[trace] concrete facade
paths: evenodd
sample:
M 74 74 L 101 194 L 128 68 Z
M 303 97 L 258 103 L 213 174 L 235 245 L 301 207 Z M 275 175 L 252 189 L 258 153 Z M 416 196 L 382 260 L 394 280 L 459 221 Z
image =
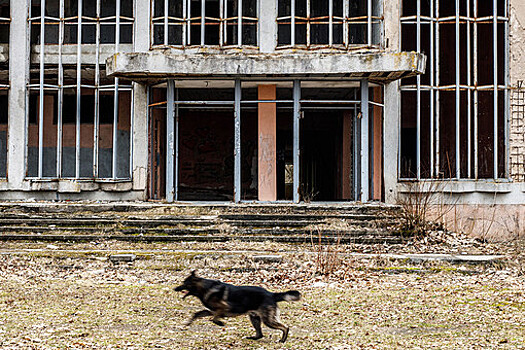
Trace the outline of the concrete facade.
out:
M 35 145 L 27 143 L 30 127 L 27 115 L 27 85 L 30 79 L 30 62 L 37 64 L 41 59 L 41 50 L 31 48 L 27 21 L 28 1 L 11 0 L 10 44 L 2 47 L 0 58 L 9 57 L 9 87 L 7 155 L 0 155 L 0 166 L 6 166 L 7 178 L 0 180 L 0 200 L 57 200 L 148 200 L 148 176 L 151 168 L 149 151 L 148 86 L 170 78 L 191 78 L 197 81 L 244 78 L 260 81 L 267 79 L 314 79 L 355 81 L 356 87 L 364 77 L 377 86 L 383 86 L 383 103 L 382 140 L 374 139 L 374 143 L 382 142 L 382 163 L 372 164 L 375 173 L 382 171 L 382 178 L 375 175 L 371 182 L 378 184 L 371 195 L 388 203 L 396 203 L 401 196 L 412 191 L 397 178 L 400 153 L 400 129 L 401 99 L 398 79 L 424 73 L 427 68 L 427 58 L 424 53 L 402 52 L 400 27 L 401 1 L 382 1 L 383 17 L 382 48 L 362 48 L 342 51 L 328 48 L 313 51 L 289 49 L 277 50 L 277 0 L 259 0 L 259 18 L 258 27 L 259 49 L 228 48 L 224 49 L 191 47 L 186 49 L 152 48 L 150 41 L 150 25 L 151 9 L 149 0 L 134 0 L 134 44 L 122 44 L 115 55 L 113 45 L 103 44 L 97 62 L 102 63 L 107 59 L 107 75 L 133 80 L 132 109 L 128 145 L 119 147 L 131 155 L 131 177 L 119 179 L 29 179 L 27 175 L 30 168 L 25 160 L 31 163 L 35 153 Z M 509 166 L 509 178 L 496 180 L 446 180 L 440 186 L 439 194 L 448 204 L 471 205 L 521 205 L 525 203 L 525 56 L 525 6 L 521 0 L 509 0 L 510 31 L 509 36 L 509 62 L 511 90 L 509 96 L 510 119 L 508 125 L 509 152 L 507 159 Z M 75 64 L 78 51 L 75 44 L 63 47 L 62 64 Z M 85 58 L 84 64 L 94 64 L 97 60 L 96 48 L 90 44 L 82 46 L 80 52 Z M 56 64 L 59 59 L 56 44 L 45 47 L 43 61 L 47 64 Z M 275 196 L 262 196 L 261 200 L 274 200 Z M 0 152 L 5 139 L 0 136 Z M 351 130 L 347 120 L 344 129 Z M 344 192 L 349 194 L 350 190 L 346 185 Z M 86 154 L 83 158 L 92 158 L 91 154 Z M 373 152 L 377 159 L 378 147 Z M 350 167 L 347 160 L 344 167 Z

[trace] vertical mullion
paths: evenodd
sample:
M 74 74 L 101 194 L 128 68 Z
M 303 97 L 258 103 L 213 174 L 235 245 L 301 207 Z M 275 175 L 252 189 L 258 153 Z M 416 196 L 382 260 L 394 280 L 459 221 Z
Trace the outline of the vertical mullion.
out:
M 237 0 L 238 2 L 238 24 L 237 22 L 238 28 L 238 33 L 237 44 L 240 48 L 242 45 L 242 26 L 243 20 L 242 16 L 243 10 L 243 0 Z
M 234 202 L 238 204 L 241 200 L 241 134 L 241 101 L 242 95 L 241 82 L 238 77 L 235 81 L 234 93 L 235 97 L 234 106 Z
M 112 178 L 115 179 L 117 178 L 117 172 L 118 150 L 118 127 L 119 105 L 119 78 L 115 78 L 114 85 L 114 93 L 113 126 L 112 163 Z M 115 12 L 116 12 L 115 35 L 115 52 L 119 52 L 120 40 L 120 18 L 121 14 L 120 9 L 120 0 L 116 0 L 116 7 Z
M 166 198 L 167 202 L 174 202 L 174 142 L 175 144 L 174 135 L 174 96 L 175 84 L 173 80 L 169 79 L 167 82 L 167 102 L 166 125 L 166 194 Z
M 153 19 L 154 17 L 155 19 L 155 11 L 156 7 L 155 6 L 155 0 L 150 0 L 150 34 L 149 32 L 150 38 L 150 48 L 155 44 L 154 37 L 155 27 L 155 23 Z
M 39 105 L 38 132 L 39 136 L 38 151 L 39 160 L 38 158 L 38 178 L 43 178 L 43 136 L 44 104 L 44 71 L 45 67 L 44 64 L 45 42 L 45 10 L 46 0 L 41 0 L 40 17 L 40 64 L 39 87 Z
M 201 17 L 200 30 L 201 28 L 200 35 L 200 45 L 203 46 L 205 45 L 205 31 L 206 11 L 206 0 L 201 0 Z
M 430 64 L 430 107 L 430 173 L 430 177 L 433 178 L 435 177 L 434 161 L 435 157 L 434 152 L 435 152 L 434 143 L 435 132 L 434 128 L 435 110 L 435 105 L 434 101 L 435 93 L 435 44 L 434 31 L 435 27 L 434 4 L 434 0 L 430 0 Z
M 416 147 L 416 164 L 417 168 L 416 175 L 418 180 L 422 179 L 421 178 L 421 75 L 417 75 L 417 92 L 416 101 L 417 105 L 416 110 L 417 117 L 416 118 L 416 140 L 417 138 Z M 421 53 L 421 1 L 417 0 L 417 12 L 416 45 L 416 51 Z
M 467 36 L 467 48 L 466 46 L 467 54 L 467 176 L 469 179 L 472 178 L 472 157 L 471 153 L 472 135 L 471 137 L 472 130 L 471 111 L 472 105 L 471 98 L 472 94 L 471 87 L 472 82 L 471 75 L 471 19 L 470 4 L 470 0 L 466 0 L 467 4 L 467 23 L 466 21 L 467 29 L 466 28 Z
M 499 178 L 498 165 L 499 156 L 498 151 L 498 112 L 499 114 L 498 105 L 498 39 L 497 35 L 498 31 L 497 26 L 497 0 L 493 0 L 493 54 L 494 60 L 493 64 L 494 96 L 494 136 L 494 163 L 494 179 Z
M 310 20 L 311 13 L 310 0 L 306 0 L 306 16 L 307 20 L 306 27 L 306 43 L 307 47 L 310 47 L 311 41 L 311 18 Z
M 62 58 L 63 52 L 62 54 L 64 35 L 64 0 L 60 0 L 59 5 L 59 39 L 58 74 L 58 80 L 59 89 L 58 93 L 57 120 L 57 145 L 56 172 L 57 178 L 62 178 L 62 163 L 63 123 L 63 111 L 62 113 L 63 105 L 63 79 L 64 75 Z
M 182 28 L 182 45 L 184 48 L 187 44 L 187 30 L 189 30 L 188 26 L 187 15 L 187 2 L 186 0 L 182 0 L 182 21 L 183 19 Z M 170 0 L 166 0 L 164 1 L 168 1 Z
M 81 146 L 80 142 L 81 111 L 81 95 L 82 91 L 81 68 L 81 61 L 82 33 L 82 0 L 78 0 L 77 27 L 77 61 L 76 84 L 76 90 L 77 94 L 76 99 L 76 134 L 75 169 L 75 177 L 76 179 L 80 178 L 80 154 Z
M 219 0 L 219 47 L 222 47 L 224 42 L 224 28 L 223 23 L 224 25 L 224 19 L 223 15 L 224 11 L 224 0 Z
M 187 24 L 188 28 L 187 33 L 187 45 L 191 45 L 191 0 L 183 0 L 186 4 L 187 2 Z
M 168 19 L 169 9 L 169 0 L 164 0 L 164 25 L 163 23 L 164 29 L 164 45 L 168 45 L 169 41 L 168 39 L 169 31 Z M 118 2 L 119 2 L 119 0 L 115 0 Z M 119 14 L 116 15 L 119 16 Z
M 368 80 L 365 79 L 360 82 L 361 98 L 361 117 L 360 158 L 360 188 L 361 202 L 369 202 L 369 84 Z
M 332 47 L 333 43 L 333 0 L 329 0 L 328 2 L 329 10 L 329 46 Z
M 440 26 L 439 17 L 440 19 L 439 10 L 439 0 L 435 1 L 436 10 L 435 14 L 436 18 L 435 25 L 436 25 L 435 50 L 436 50 L 435 55 L 435 66 L 436 74 L 435 72 L 436 86 L 436 100 L 435 104 L 436 108 L 436 120 L 435 127 L 436 142 L 435 164 L 436 174 L 439 178 L 440 174 L 440 166 L 441 161 L 440 156 L 441 156 L 440 147 L 440 88 L 439 90 L 440 82 L 440 57 L 439 59 L 440 51 Z
M 293 85 L 293 201 L 298 204 L 300 200 L 300 193 L 299 195 L 300 187 L 300 130 L 301 108 L 300 102 L 301 96 L 301 84 L 300 80 L 294 80 Z
M 508 3 L 504 0 L 500 0 L 505 2 L 504 6 L 505 10 L 504 16 L 505 18 L 504 41 L 505 39 L 504 70 L 504 75 L 505 83 L 504 81 L 505 115 L 504 121 L 505 123 L 504 127 L 505 133 L 505 172 L 504 176 L 509 178 L 510 174 L 509 166 L 510 156 L 509 158 L 510 152 L 509 128 L 510 118 L 510 109 L 509 82 L 510 78 L 509 73 L 509 54 L 510 50 L 509 41 L 509 24 Z
M 95 104 L 94 109 L 94 131 L 93 158 L 93 174 L 95 178 L 99 178 L 99 161 L 98 157 L 99 149 L 99 138 L 100 116 L 100 67 L 100 24 L 101 0 L 96 0 L 96 50 L 95 54 L 96 59 L 95 72 L 95 93 L 94 100 Z
M 474 178 L 478 180 L 479 174 L 478 167 L 479 165 L 478 152 L 478 110 L 479 104 L 478 81 L 478 24 L 477 20 L 478 14 L 478 0 L 473 0 L 474 19 L 475 17 L 473 32 L 473 51 L 474 55 L 473 60 L 474 72 L 473 70 L 474 98 L 474 108 L 473 112 L 474 124 L 474 129 L 473 133 L 474 139 Z
M 180 114 L 179 109 L 179 105 L 177 102 L 175 105 L 175 125 L 174 134 L 175 132 L 174 139 L 175 149 L 174 170 L 174 200 L 178 202 L 179 186 L 179 120 Z M 175 86 L 175 101 L 179 102 L 179 89 Z
M 371 46 L 372 44 L 372 0 L 367 0 L 367 34 L 368 46 Z M 419 0 L 418 3 L 419 5 Z
M 291 23 L 291 40 L 290 42 L 292 47 L 295 46 L 295 19 L 296 21 L 295 14 L 295 0 L 291 0 Z
M 456 82 L 455 93 L 456 91 L 455 112 L 456 117 L 455 124 L 455 149 L 456 157 L 455 155 L 456 178 L 460 179 L 461 175 L 460 170 L 460 0 L 455 0 L 456 9 L 455 18 L 455 28 L 456 46 L 455 50 L 456 58 L 456 70 L 455 72 Z
M 348 14 L 349 4 L 349 0 L 343 0 L 343 16 L 342 14 L 343 20 L 343 43 L 345 47 L 349 47 L 349 40 L 348 35 L 349 31 L 348 24 Z

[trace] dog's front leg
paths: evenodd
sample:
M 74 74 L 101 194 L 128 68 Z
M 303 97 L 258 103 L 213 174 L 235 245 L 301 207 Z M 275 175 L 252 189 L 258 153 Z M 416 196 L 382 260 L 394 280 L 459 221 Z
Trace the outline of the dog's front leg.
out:
M 254 313 L 250 313 L 249 315 L 250 319 L 251 322 L 256 331 L 256 335 L 251 337 L 247 337 L 247 339 L 256 340 L 261 339 L 263 336 L 261 325 L 261 320 L 260 316 Z
M 213 313 L 209 310 L 203 310 L 196 312 L 192 317 L 186 324 L 186 326 L 190 326 L 193 322 L 195 320 L 199 318 L 207 317 L 209 316 L 213 316 Z
M 214 313 L 214 317 L 212 318 L 212 322 L 219 326 L 223 327 L 225 325 L 224 322 L 221 321 L 220 318 L 224 317 L 222 310 L 219 310 Z

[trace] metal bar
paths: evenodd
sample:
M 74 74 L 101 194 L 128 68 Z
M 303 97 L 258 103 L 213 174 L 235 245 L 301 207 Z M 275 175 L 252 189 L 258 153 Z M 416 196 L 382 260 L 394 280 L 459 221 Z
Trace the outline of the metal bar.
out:
M 182 45 L 184 48 L 187 44 L 187 31 L 189 31 L 190 30 L 189 25 L 187 14 L 187 0 L 182 0 L 182 15 L 183 19 L 182 32 Z M 167 1 L 169 0 L 164 0 Z
M 187 6 L 187 10 L 188 28 L 187 33 L 188 37 L 187 40 L 187 45 L 191 45 L 191 0 L 184 0 L 182 1 L 187 1 L 188 5 Z
M 164 45 L 168 45 L 169 41 L 168 39 L 169 33 L 168 19 L 169 15 L 169 0 L 164 0 Z M 116 0 L 116 2 L 119 2 L 119 0 Z M 121 14 L 117 14 L 118 17 Z
M 431 87 L 430 92 L 430 116 L 429 120 L 430 124 L 430 178 L 435 178 L 435 167 L 434 169 L 435 161 L 435 147 L 434 143 L 435 133 L 434 127 L 435 119 L 435 106 L 434 102 L 435 96 L 435 61 L 435 42 L 434 38 L 435 34 L 434 3 L 435 0 L 430 0 L 430 16 L 431 20 L 430 25 L 430 84 Z
M 505 133 L 505 173 L 504 175 L 507 179 L 510 175 L 510 141 L 509 137 L 510 121 L 510 103 L 509 84 L 510 80 L 509 61 L 509 54 L 510 50 L 509 35 L 510 26 L 508 18 L 509 16 L 508 10 L 509 6 L 508 2 L 505 2 L 505 11 L 504 15 L 505 19 L 505 30 L 504 34 L 505 40 L 504 67 L 505 91 L 504 89 L 505 99 L 505 115 L 504 119 L 505 123 L 504 127 Z
M 301 108 L 301 80 L 294 80 L 293 87 L 293 96 L 294 100 L 293 113 L 293 201 L 298 204 L 300 200 L 300 130 Z
M 243 21 L 242 17 L 243 11 L 243 0 L 237 0 L 238 2 L 238 21 L 237 26 L 238 24 L 238 31 L 237 33 L 238 37 L 237 44 L 240 48 L 242 45 L 242 25 Z
M 295 13 L 295 0 L 291 0 L 291 40 L 290 42 L 292 47 L 295 46 L 295 22 L 296 18 Z
M 114 96 L 113 125 L 112 165 L 112 178 L 115 179 L 118 177 L 118 169 L 117 165 L 118 159 L 118 128 L 119 106 L 119 78 L 115 78 Z M 116 13 L 115 36 L 115 53 L 119 52 L 120 40 L 120 0 L 116 0 Z
M 329 9 L 329 46 L 331 47 L 333 44 L 333 0 L 329 0 L 328 3 Z
M 134 159 L 133 155 L 134 151 L 134 144 L 133 140 L 134 136 L 134 124 L 135 108 L 134 110 L 135 104 L 134 96 L 135 92 L 135 89 L 132 89 L 130 95 L 131 100 L 130 121 L 130 125 L 129 148 L 129 170 L 128 177 L 129 179 L 133 179 L 133 169 Z M 148 117 L 147 113 L 146 115 L 146 119 Z M 146 121 L 146 126 L 147 124 L 147 119 Z M 137 83 L 133 84 L 137 85 Z
M 238 78 L 235 81 L 235 88 L 234 95 L 235 93 L 234 116 L 234 202 L 238 204 L 241 200 L 241 193 L 242 189 L 241 185 L 241 102 L 242 95 L 241 82 Z
M 479 162 L 478 155 L 479 151 L 478 142 L 478 114 L 479 104 L 478 81 L 478 23 L 476 20 L 473 25 L 473 54 L 474 52 L 473 63 L 474 68 L 473 75 L 473 83 L 475 87 L 474 92 L 474 111 L 473 109 L 474 127 L 473 133 L 474 141 L 474 178 L 478 180 L 479 174 Z M 474 19 L 478 17 L 478 0 L 473 0 Z
M 95 81 L 95 91 L 94 122 L 94 131 L 93 158 L 93 174 L 95 178 L 99 178 L 99 139 L 100 117 L 100 110 L 99 106 L 100 102 L 100 61 L 100 41 L 101 29 L 100 20 L 101 4 L 101 0 L 96 0 L 96 14 L 97 18 L 96 27 L 96 52 Z
M 467 91 L 467 176 L 469 179 L 472 178 L 472 154 L 471 156 L 472 148 L 472 129 L 472 123 L 471 118 L 472 100 L 471 102 L 472 92 L 470 88 Z M 467 28 L 467 45 L 466 49 L 467 53 L 467 85 L 470 87 L 472 83 L 471 80 L 471 69 L 472 71 L 471 62 L 471 14 L 470 10 L 471 0 L 466 0 L 467 4 L 467 18 L 466 22 Z
M 178 103 L 175 106 L 175 135 L 174 139 L 175 149 L 175 157 L 174 164 L 175 162 L 174 177 L 174 200 L 178 202 L 179 186 L 179 165 L 180 167 L 179 160 L 179 117 L 180 119 L 179 108 L 180 110 Z M 175 100 L 179 100 L 179 89 L 175 87 Z
M 360 110 L 357 114 L 357 110 L 355 111 L 353 133 L 354 134 L 353 141 L 353 178 L 354 200 L 357 201 L 360 199 L 361 189 L 361 125 L 361 118 L 362 114 Z M 400 162 L 399 156 L 397 161 Z M 401 145 L 400 143 L 399 143 L 399 150 Z M 358 93 L 354 92 L 355 96 Z M 401 141 L 401 138 L 399 138 L 399 142 Z M 400 169 L 399 165 L 397 169 Z
M 59 5 L 59 15 L 60 19 L 59 26 L 59 39 L 58 74 L 58 84 L 59 86 L 57 108 L 57 137 L 56 170 L 56 174 L 57 178 L 61 178 L 62 174 L 62 164 L 63 124 L 63 87 L 64 70 L 63 69 L 63 57 L 62 49 L 63 51 L 64 31 L 64 0 L 60 0 Z
M 149 32 L 150 40 L 150 49 L 151 47 L 151 46 L 155 45 L 154 35 L 155 29 L 154 31 L 155 25 L 153 20 L 155 17 L 155 0 L 151 0 L 150 3 L 150 16 L 151 14 L 150 23 L 150 34 Z
M 226 0 L 219 0 L 219 21 L 220 19 L 219 26 L 219 47 L 222 47 L 224 43 L 224 19 L 223 15 L 224 11 L 224 1 Z
M 436 134 L 435 143 L 435 172 L 437 177 L 440 177 L 441 167 L 440 162 L 441 164 L 440 139 L 440 93 L 439 88 L 436 92 L 435 113 L 436 118 L 435 121 L 435 136 Z M 435 25 L 436 29 L 435 46 L 435 70 L 436 86 L 439 87 L 440 85 L 440 28 L 440 23 L 436 20 Z M 435 15 L 437 20 L 439 18 L 439 1 L 435 1 L 436 11 Z
M 206 0 L 201 0 L 201 17 L 200 30 L 201 28 L 200 35 L 200 45 L 203 46 L 205 45 L 205 31 L 206 11 Z
M 455 32 L 456 40 L 456 53 L 456 67 L 455 71 L 456 77 L 456 101 L 455 105 L 456 112 L 455 135 L 455 156 L 456 178 L 460 179 L 461 175 L 460 166 L 460 102 L 461 98 L 460 93 L 460 56 L 460 0 L 455 0 L 456 9 L 455 24 L 456 34 Z
M 349 34 L 348 21 L 349 0 L 343 0 L 343 43 L 345 47 L 348 47 L 349 43 L 349 39 L 348 34 Z
M 421 75 L 417 75 L 417 79 L 416 108 L 416 136 L 417 140 L 416 145 L 416 165 L 417 167 L 416 176 L 419 181 L 421 178 L 421 114 Z M 416 51 L 421 53 L 421 2 L 418 0 L 417 3 L 417 15 L 416 38 Z
M 76 179 L 80 178 L 80 156 L 81 146 L 80 142 L 81 132 L 81 98 L 82 92 L 81 88 L 82 84 L 81 77 L 81 58 L 82 36 L 82 0 L 78 0 L 78 8 L 77 31 L 77 61 L 76 84 L 76 94 L 77 92 L 76 101 L 76 132 L 75 136 L 76 140 L 75 163 L 75 177 Z
M 365 79 L 361 81 L 361 145 L 360 163 L 361 165 L 360 198 L 361 202 L 369 202 L 369 129 L 369 84 L 368 80 Z
M 41 0 L 40 17 L 41 15 L 40 26 L 40 59 L 39 92 L 39 112 L 38 133 L 39 137 L 38 146 L 38 178 L 43 178 L 43 133 L 44 111 L 44 76 L 45 38 L 45 8 L 46 0 Z
M 174 103 L 175 83 L 171 78 L 167 83 L 167 103 L 166 124 L 167 140 L 166 148 L 167 146 L 166 155 L 166 198 L 167 202 L 173 202 L 175 197 L 174 190 L 174 149 L 175 139 L 174 112 L 175 107 Z
M 306 0 L 306 19 L 307 17 L 306 24 L 306 46 L 309 47 L 310 47 L 311 43 L 311 21 L 310 16 L 311 18 L 311 13 L 310 0 Z
M 368 39 L 367 37 L 368 42 L 368 46 L 371 46 L 372 44 L 372 0 L 367 0 L 367 33 Z M 419 0 L 418 3 L 419 5 Z
M 498 166 L 499 155 L 498 144 L 498 112 L 499 114 L 498 105 L 498 46 L 497 9 L 498 2 L 495 0 L 493 2 L 493 17 L 494 15 L 493 24 L 493 68 L 494 90 L 494 114 L 493 118 L 494 122 L 494 142 L 493 146 L 494 150 L 494 157 L 493 161 L 494 173 L 494 179 L 497 179 L 499 177 Z

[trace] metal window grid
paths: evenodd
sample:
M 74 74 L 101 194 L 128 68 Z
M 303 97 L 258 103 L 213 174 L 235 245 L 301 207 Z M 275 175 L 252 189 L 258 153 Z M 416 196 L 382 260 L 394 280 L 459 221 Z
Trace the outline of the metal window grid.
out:
M 417 172 L 414 177 L 405 180 L 421 179 L 421 91 L 430 91 L 430 178 L 441 178 L 440 165 L 440 122 L 439 118 L 440 92 L 445 91 L 454 91 L 456 112 L 455 121 L 456 126 L 455 143 L 456 161 L 454 165 L 455 179 L 478 179 L 478 158 L 479 154 L 478 143 L 478 105 L 479 91 L 492 91 L 494 104 L 493 117 L 494 128 L 493 133 L 494 140 L 493 145 L 493 179 L 499 179 L 499 157 L 505 157 L 505 178 L 509 173 L 509 167 L 508 156 L 509 152 L 508 131 L 509 109 L 509 60 L 508 56 L 509 46 L 509 20 L 507 0 L 493 0 L 492 16 L 478 16 L 478 2 L 483 0 L 455 0 L 455 15 L 440 17 L 440 0 L 429 0 L 430 8 L 430 16 L 424 16 L 421 12 L 421 0 L 417 0 L 416 15 L 401 17 L 401 37 L 403 32 L 404 25 L 416 25 L 416 38 L 417 51 L 421 51 L 422 26 L 429 26 L 430 38 L 429 66 L 430 84 L 425 86 L 421 81 L 421 76 L 417 76 L 416 85 L 409 85 L 402 82 L 401 92 L 412 91 L 417 93 L 417 120 L 416 124 L 417 132 Z M 456 56 L 455 79 L 455 85 L 440 85 L 440 39 L 440 24 L 455 23 L 455 52 L 451 53 Z M 493 84 L 487 85 L 480 85 L 478 79 L 478 24 L 492 24 L 493 32 Z M 460 158 L 460 121 L 461 115 L 460 110 L 461 94 L 464 90 L 467 94 L 467 166 L 468 170 L 466 175 L 461 173 Z M 466 68 L 467 84 L 461 84 L 460 37 L 461 25 L 466 25 L 467 35 L 466 43 L 467 57 Z M 498 97 L 500 93 L 504 94 L 505 108 L 504 115 L 505 125 L 498 126 Z M 504 57 L 499 57 L 498 46 L 498 24 L 504 24 Z M 505 155 L 498 154 L 498 127 L 505 127 Z M 500 59 L 504 60 L 504 81 L 498 80 L 498 63 Z M 504 14 L 498 13 L 498 7 L 499 3 L 504 3 Z M 466 15 L 460 14 L 462 3 L 466 5 Z
M 84 16 L 82 12 L 83 6 L 83 0 L 78 0 L 76 16 L 65 17 L 65 0 L 41 0 L 36 4 L 41 6 L 39 16 L 33 16 L 30 7 L 28 17 L 29 30 L 36 25 L 40 28 L 39 42 L 35 45 L 40 48 L 38 85 L 27 82 L 26 120 L 29 118 L 29 98 L 31 91 L 38 91 L 39 100 L 38 113 L 38 168 L 37 179 L 48 178 L 43 175 L 44 129 L 43 125 L 44 111 L 44 96 L 46 91 L 58 91 L 57 106 L 57 129 L 56 178 L 63 178 L 62 173 L 63 119 L 64 89 L 76 89 L 75 152 L 75 179 L 81 179 L 80 168 L 81 164 L 80 155 L 81 105 L 82 89 L 92 89 L 94 94 L 93 176 L 89 178 L 99 178 L 100 108 L 100 92 L 113 92 L 114 100 L 112 135 L 112 167 L 110 180 L 118 180 L 117 161 L 119 154 L 118 143 L 119 91 L 129 91 L 133 101 L 133 92 L 132 85 L 119 84 L 119 79 L 115 78 L 113 84 L 101 85 L 101 79 L 102 73 L 100 67 L 101 44 L 101 25 L 115 25 L 114 52 L 119 52 L 121 26 L 132 24 L 135 19 L 121 15 L 121 0 L 115 0 L 115 16 L 102 17 L 101 0 L 95 0 L 96 17 Z M 64 85 L 64 77 L 63 48 L 66 43 L 65 34 L 65 25 L 77 25 L 77 31 L 76 78 L 75 84 Z M 82 69 L 87 65 L 83 62 L 82 51 L 82 42 L 83 26 L 94 24 L 96 28 L 95 43 L 95 78 L 88 84 L 82 82 Z M 58 84 L 47 83 L 45 75 L 46 63 L 46 26 L 55 26 L 58 25 Z M 46 15 L 46 2 L 58 2 L 59 14 L 58 18 Z M 132 163 L 132 141 L 130 136 L 129 174 L 124 179 L 131 179 Z M 130 122 L 133 126 L 133 109 L 131 108 Z M 28 168 L 28 158 L 25 164 Z
M 296 48 L 309 49 L 320 49 L 327 48 L 348 50 L 353 49 L 382 47 L 382 35 L 384 28 L 383 4 L 383 0 L 367 0 L 366 7 L 366 15 L 352 13 L 351 8 L 351 0 L 342 0 L 342 16 L 334 15 L 335 9 L 334 0 L 328 0 L 328 15 L 313 17 L 311 12 L 312 4 L 317 1 L 325 2 L 327 0 L 306 0 L 306 16 L 303 17 L 296 14 L 296 0 L 290 0 L 290 15 L 282 16 L 277 18 L 277 25 L 290 25 L 290 44 L 278 44 L 278 49 Z M 312 44 L 312 30 L 314 25 L 328 25 L 328 41 L 321 44 Z M 351 31 L 351 27 L 358 27 L 361 26 L 366 26 L 365 42 L 352 42 Z M 299 25 L 306 25 L 306 44 L 298 44 L 296 26 Z M 342 25 L 342 43 L 334 43 L 334 26 Z
M 191 47 L 217 47 L 222 48 L 245 47 L 257 47 L 243 43 L 243 26 L 253 26 L 258 27 L 258 17 L 247 16 L 243 15 L 243 2 L 247 0 L 217 0 L 219 4 L 219 17 L 213 17 L 206 14 L 206 0 L 200 0 L 200 13 L 196 15 L 192 13 L 191 0 L 163 0 L 163 6 L 159 8 L 159 14 L 156 14 L 156 0 L 151 0 L 151 48 L 160 47 L 186 48 Z M 219 26 L 219 37 L 218 44 L 214 45 L 205 43 L 206 34 L 206 30 L 214 26 Z M 170 16 L 170 10 L 178 4 L 181 5 L 181 13 L 177 16 Z M 196 26 L 200 27 L 200 36 L 197 38 L 192 37 L 191 28 Z M 233 39 L 228 37 L 228 28 L 236 27 L 236 35 Z M 159 29 L 163 39 L 161 43 L 156 43 L 155 37 L 156 29 Z M 228 4 L 231 4 L 234 9 L 234 13 L 228 13 Z M 176 29 L 180 29 L 179 33 L 174 32 L 170 29 Z

